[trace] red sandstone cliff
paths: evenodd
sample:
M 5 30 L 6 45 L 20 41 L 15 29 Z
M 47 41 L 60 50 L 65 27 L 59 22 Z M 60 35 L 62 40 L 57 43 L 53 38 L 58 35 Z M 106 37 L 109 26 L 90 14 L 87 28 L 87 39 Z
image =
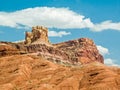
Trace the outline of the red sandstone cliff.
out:
M 99 53 L 94 42 L 91 39 L 87 38 L 82 38 L 65 42 L 54 44 L 49 43 L 48 36 L 48 32 L 47 28 L 37 26 L 32 28 L 32 32 L 26 32 L 25 41 L 26 42 L 18 43 L 4 42 L 0 42 L 0 90 L 120 90 L 120 69 L 116 67 L 110 67 L 106 66 L 103 64 L 104 62 L 103 58 Z
M 48 32 L 47 28 L 41 26 L 37 26 L 32 28 L 32 32 L 26 32 L 25 40 L 25 44 L 21 43 L 17 44 L 18 43 L 2 43 L 0 44 L 5 44 L 10 46 L 12 48 L 16 49 L 16 53 L 13 54 L 31 54 L 33 53 L 37 55 L 45 57 L 48 60 L 61 63 L 65 63 L 69 64 L 78 65 L 85 64 L 93 62 L 97 62 L 104 63 L 103 58 L 99 53 L 97 49 L 95 44 L 94 44 L 93 40 L 92 40 L 88 38 L 82 38 L 75 40 L 73 40 L 61 43 L 55 44 L 53 44 L 49 43 L 48 36 Z M 8 53 L 11 51 L 6 49 L 5 48 L 4 53 L 2 49 L 1 51 L 0 49 L 0 56 L 4 55 L 10 55 L 13 53 Z M 7 53 L 5 54 L 4 54 L 5 51 Z

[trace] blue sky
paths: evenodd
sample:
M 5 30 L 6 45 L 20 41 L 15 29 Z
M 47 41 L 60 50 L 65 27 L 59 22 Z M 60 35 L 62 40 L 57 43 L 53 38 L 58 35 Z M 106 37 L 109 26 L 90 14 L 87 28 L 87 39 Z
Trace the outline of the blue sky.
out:
M 75 39 L 83 37 L 87 37 L 93 39 L 98 47 L 99 51 L 104 55 L 105 61 L 106 64 L 115 65 L 120 65 L 120 36 L 120 0 L 0 0 L 1 1 L 0 10 L 0 41 L 16 41 L 23 40 L 24 38 L 24 32 L 26 31 L 30 31 L 32 26 L 37 25 L 43 25 L 49 28 L 49 35 L 50 41 L 54 43 L 61 42 L 72 39 Z

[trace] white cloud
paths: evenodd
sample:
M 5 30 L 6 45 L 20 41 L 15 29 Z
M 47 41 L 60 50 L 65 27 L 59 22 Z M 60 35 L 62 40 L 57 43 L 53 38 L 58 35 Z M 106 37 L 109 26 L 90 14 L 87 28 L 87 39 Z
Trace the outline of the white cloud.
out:
M 50 37 L 61 37 L 66 35 L 70 35 L 71 33 L 70 32 L 62 31 L 58 32 L 54 31 L 49 31 L 48 34 Z
M 92 26 L 93 26 L 93 24 L 90 20 L 89 18 L 86 18 L 82 15 L 80 15 L 67 8 L 63 8 L 47 7 L 36 7 L 34 8 L 29 8 L 13 12 L 7 13 L 9 12 L 0 12 L 0 22 L 1 20 L 0 25 L 3 26 L 7 26 L 15 28 L 20 28 L 24 26 L 27 27 L 31 27 L 35 25 L 41 25 L 45 26 L 49 28 L 60 28 L 64 29 L 69 28 L 88 28 Z
M 120 65 L 114 63 L 115 60 L 111 59 L 112 58 L 108 58 L 104 60 L 104 63 L 109 66 L 115 66 L 120 67 Z
M 117 61 L 110 58 L 105 58 L 104 60 L 104 64 L 110 66 L 115 66 L 120 67 L 120 65 L 116 64 L 115 61 Z M 109 54 L 109 49 L 104 47 L 100 45 L 97 45 L 97 49 L 98 49 L 100 54 L 104 56 L 107 54 Z
M 98 49 L 100 54 L 104 56 L 107 54 L 109 54 L 109 52 L 108 48 L 102 47 L 104 46 L 97 45 L 97 49 Z
M 49 28 L 55 28 L 64 29 L 77 28 L 81 29 L 79 28 L 88 28 L 93 31 L 97 31 L 97 32 L 99 31 L 111 29 L 118 30 L 120 31 L 120 22 L 113 23 L 112 21 L 104 21 L 101 23 L 96 24 L 91 21 L 90 18 L 85 18 L 85 16 L 79 14 L 73 11 L 68 8 L 63 8 L 47 7 L 37 7 L 33 8 L 29 8 L 13 12 L 0 12 L 0 26 L 6 26 L 14 28 L 22 28 L 26 29 L 32 27 L 32 26 L 41 25 L 45 26 Z
M 107 29 L 119 30 L 120 32 L 120 22 L 116 23 L 112 23 L 114 22 L 107 20 L 109 21 L 105 21 L 99 24 L 95 24 L 92 28 L 91 26 L 91 30 L 95 31 L 99 32 L 97 31 L 109 30 Z

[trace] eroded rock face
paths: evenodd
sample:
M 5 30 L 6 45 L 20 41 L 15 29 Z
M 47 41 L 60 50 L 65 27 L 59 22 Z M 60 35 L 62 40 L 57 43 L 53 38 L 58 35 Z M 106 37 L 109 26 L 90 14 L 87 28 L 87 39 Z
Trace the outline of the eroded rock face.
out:
M 69 41 L 61 43 L 55 44 L 53 46 L 49 46 L 40 44 L 37 44 L 26 46 L 28 52 L 31 53 L 38 53 L 38 55 L 42 56 L 49 60 L 55 61 L 57 62 L 68 63 L 76 65 L 86 64 L 97 61 L 97 62 L 104 63 L 103 60 L 103 58 L 99 53 L 96 47 L 96 46 L 92 40 L 87 38 L 80 38 L 80 39 Z
M 48 36 L 48 29 L 46 27 L 40 26 L 35 26 L 37 27 L 32 27 L 32 32 L 26 32 L 25 43 L 26 44 L 34 44 L 32 43 L 36 44 L 47 43 L 48 44 L 49 43 Z
M 18 51 L 23 52 L 19 54 L 32 54 L 44 57 L 45 58 L 50 61 L 65 64 L 67 63 L 69 66 L 69 64 L 76 65 L 87 64 L 93 62 L 98 62 L 103 63 L 104 61 L 103 57 L 100 55 L 97 49 L 95 44 L 94 44 L 93 40 L 92 40 L 88 38 L 82 38 L 65 42 L 56 44 L 50 44 L 48 38 L 48 32 L 47 28 L 41 26 L 37 26 L 32 28 L 32 32 L 26 32 L 25 43 L 26 44 L 20 43 L 2 43 L 10 46 Z M 5 51 L 4 52 L 8 52 L 8 50 L 3 50 Z M 3 51 L 1 49 L 0 52 L 3 53 Z M 2 56 L 2 54 L 0 55 Z M 5 55 L 7 55 L 6 53 Z
M 103 60 L 103 59 L 102 55 L 100 55 L 98 50 L 97 49 L 96 45 L 94 44 L 93 40 L 92 40 L 88 38 L 79 38 L 81 39 L 73 40 L 57 44 L 54 46 L 60 50 L 64 51 L 68 54 L 69 58 L 70 60 L 71 58 L 71 63 L 73 60 L 73 63 L 75 59 L 76 62 L 80 62 L 82 64 L 86 64 L 92 62 L 97 61 L 101 63 L 105 62 Z
M 27 52 L 25 45 L 22 43 L 21 44 L 17 43 L 5 42 L 0 42 L 0 57 L 6 56 L 17 55 L 22 54 L 26 54 Z
M 0 44 L 0 58 L 1 56 L 5 56 L 8 55 L 6 56 L 13 55 L 20 54 L 19 50 L 18 50 L 15 48 L 9 45 L 5 44 Z
M 32 33 L 28 32 L 26 32 L 26 39 L 25 43 L 26 44 L 22 43 L 0 42 L 0 90 L 53 90 L 120 90 L 120 68 L 114 67 L 109 67 L 102 64 L 104 61 L 103 57 L 100 55 L 93 40 L 92 40 L 88 38 L 82 38 L 65 42 L 56 44 L 49 44 L 46 28 L 40 27 L 36 26 L 38 27 L 33 27 Z
M 44 58 L 32 55 L 16 55 L 14 56 L 8 56 L 0 58 L 0 90 L 43 90 L 120 90 L 120 68 L 115 68 L 108 67 L 100 63 L 96 62 L 95 62 L 78 67 L 74 66 L 75 67 L 66 67 L 62 65 L 56 64 L 44 59 Z

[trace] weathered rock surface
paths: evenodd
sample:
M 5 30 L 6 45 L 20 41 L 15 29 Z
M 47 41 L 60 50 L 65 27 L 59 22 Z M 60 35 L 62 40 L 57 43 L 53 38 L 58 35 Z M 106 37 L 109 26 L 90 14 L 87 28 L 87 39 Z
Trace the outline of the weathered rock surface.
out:
M 44 59 L 44 58 L 32 55 L 16 55 L 12 56 L 0 57 L 0 90 L 120 90 L 120 69 L 115 67 L 108 67 L 103 65 L 103 64 L 96 62 L 80 66 L 77 66 L 67 67 L 64 65 L 56 64 Z
M 74 65 L 86 64 L 88 63 L 98 61 L 96 62 L 104 63 L 103 57 L 100 55 L 96 47 L 96 46 L 92 40 L 87 38 L 80 38 L 80 39 L 68 41 L 66 42 L 55 44 L 51 45 L 53 46 L 48 46 L 44 44 L 37 44 L 26 46 L 28 52 L 31 53 L 38 53 L 38 55 L 43 56 L 47 59 L 49 60 L 53 60 L 58 62 L 67 63 L 76 64 Z
M 26 32 L 25 43 L 26 44 L 43 44 L 41 43 L 45 44 L 49 44 L 48 35 L 48 29 L 45 27 L 41 26 L 37 26 L 32 28 L 32 32 Z
M 120 68 L 114 67 L 109 67 L 104 65 L 104 60 L 102 56 L 99 53 L 94 42 L 91 39 L 87 38 L 82 38 L 56 44 L 50 44 L 48 38 L 48 29 L 41 26 L 37 26 L 32 28 L 32 32 L 26 32 L 25 43 L 24 42 L 18 43 L 4 42 L 0 42 L 0 90 L 120 90 Z
M 54 45 L 54 46 L 60 50 L 65 51 L 68 55 L 70 60 L 74 62 L 76 61 L 77 63 L 80 62 L 82 64 L 86 64 L 92 62 L 97 61 L 101 63 L 105 63 L 103 62 L 103 58 L 99 53 L 99 52 L 96 47 L 96 46 L 93 41 L 94 40 L 92 40 L 88 38 L 79 38 L 81 39 L 73 40 L 61 43 Z
M 0 57 L 13 55 L 26 54 L 27 52 L 26 48 L 25 48 L 24 44 L 15 43 L 7 42 L 0 42 Z
M 9 55 L 7 56 L 12 55 L 20 54 L 19 50 L 18 50 L 15 48 L 9 45 L 5 44 L 0 44 L 0 56 L 4 56 Z
M 19 50 L 20 52 L 18 53 L 23 54 L 31 54 L 33 53 L 37 55 L 45 57 L 48 60 L 54 61 L 55 62 L 71 64 L 76 65 L 87 64 L 93 62 L 97 62 L 104 63 L 104 59 L 103 58 L 99 53 L 97 49 L 95 44 L 94 44 L 93 40 L 92 40 L 88 38 L 82 38 L 75 40 L 73 40 L 61 43 L 55 44 L 50 44 L 48 38 L 48 32 L 47 28 L 46 28 L 42 26 L 37 26 L 32 28 L 32 32 L 26 32 L 25 43 L 7 43 L 3 42 L 2 44 L 5 44 L 10 46 L 17 50 L 16 53 L 17 54 Z M 7 53 L 5 54 L 3 53 L 6 52 L 10 53 L 8 51 L 8 50 L 1 50 L 0 51 L 1 52 L 0 56 L 7 55 Z M 11 54 L 13 53 L 9 54 L 8 55 L 13 55 Z

